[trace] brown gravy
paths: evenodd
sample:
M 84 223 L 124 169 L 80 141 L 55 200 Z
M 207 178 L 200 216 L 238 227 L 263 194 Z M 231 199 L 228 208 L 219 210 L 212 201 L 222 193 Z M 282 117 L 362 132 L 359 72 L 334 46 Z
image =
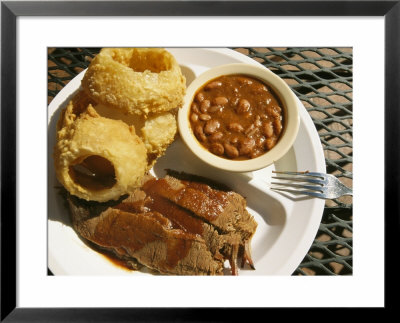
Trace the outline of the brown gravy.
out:
M 190 249 L 195 236 L 191 234 L 180 231 L 174 232 L 174 236 L 179 237 L 179 239 L 169 239 L 165 234 L 165 218 L 156 212 L 148 212 L 144 214 L 135 214 L 121 211 L 119 212 L 108 212 L 103 215 L 103 220 L 96 227 L 94 235 L 96 243 L 103 246 L 118 248 L 121 253 L 126 253 L 126 250 L 137 251 L 151 243 L 159 241 L 166 244 L 166 250 L 167 254 L 164 260 L 159 263 L 160 268 L 166 269 L 170 269 L 175 267 L 179 261 L 185 257 Z M 161 225 L 154 225 L 154 220 L 160 224 Z
M 160 212 L 162 214 L 172 222 L 175 228 L 178 228 L 186 232 L 201 235 L 203 232 L 203 222 L 200 220 L 191 216 L 189 212 L 173 203 L 167 199 L 162 197 L 157 194 L 157 190 L 162 186 L 161 189 L 169 190 L 169 187 L 161 180 L 151 180 L 146 182 L 143 189 L 150 198 L 146 206 L 149 210 L 154 211 Z

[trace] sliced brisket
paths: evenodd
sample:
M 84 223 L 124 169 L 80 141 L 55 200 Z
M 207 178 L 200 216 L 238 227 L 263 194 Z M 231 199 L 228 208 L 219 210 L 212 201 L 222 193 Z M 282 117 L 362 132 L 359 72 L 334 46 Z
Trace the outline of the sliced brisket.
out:
M 86 202 L 72 196 L 68 197 L 74 229 L 84 238 L 105 249 L 113 252 L 120 258 L 126 261 L 132 260 L 164 274 L 191 275 L 221 275 L 225 259 L 229 261 L 233 275 L 237 275 L 237 256 L 242 257 L 242 267 L 246 261 L 254 269 L 250 253 L 250 241 L 258 225 L 247 211 L 245 198 L 231 191 L 221 191 L 201 182 L 195 182 L 187 180 L 179 180 L 169 175 L 162 179 L 148 177 L 142 188 L 135 190 L 132 194 L 117 202 L 109 203 Z
M 184 232 L 178 229 L 174 229 L 171 222 L 162 215 L 156 212 L 134 213 L 124 211 L 110 207 L 96 216 L 88 216 L 87 209 L 74 205 L 71 208 L 73 217 L 83 219 L 74 222 L 74 228 L 84 238 L 102 247 L 113 251 L 123 259 L 132 257 L 142 264 L 163 274 L 188 275 L 215 275 L 222 274 L 223 263 L 213 257 L 203 239 L 196 235 Z
M 240 235 L 240 251 L 242 258 L 252 267 L 254 267 L 251 257 L 250 243 L 258 224 L 246 209 L 246 200 L 238 194 L 232 191 L 226 192 L 214 189 L 204 183 L 182 180 L 177 179 L 171 176 L 156 180 L 154 179 L 146 182 L 143 187 L 145 191 L 151 189 L 159 195 L 188 210 L 194 215 L 199 218 L 215 227 L 219 232 L 227 234 L 234 233 Z

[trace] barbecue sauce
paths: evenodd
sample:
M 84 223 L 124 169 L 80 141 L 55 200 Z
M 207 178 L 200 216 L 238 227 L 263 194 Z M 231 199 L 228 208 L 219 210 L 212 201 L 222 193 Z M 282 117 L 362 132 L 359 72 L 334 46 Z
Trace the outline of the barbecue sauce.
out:
M 194 217 L 190 214 L 190 212 L 177 205 L 165 198 L 161 196 L 157 193 L 161 190 L 167 190 L 172 193 L 177 193 L 172 191 L 165 181 L 159 180 L 154 180 L 149 181 L 144 184 L 143 189 L 150 198 L 150 201 L 145 205 L 152 211 L 156 211 L 161 213 L 167 218 L 173 222 L 174 228 L 178 228 L 186 232 L 194 234 L 202 235 L 203 231 L 203 223 L 201 220 Z
M 166 245 L 166 257 L 158 262 L 158 266 L 166 272 L 170 269 L 174 268 L 178 263 L 182 259 L 188 254 L 194 240 L 196 240 L 194 235 L 178 230 L 171 230 L 170 221 L 157 212 L 149 212 L 142 214 L 138 214 L 130 213 L 119 210 L 113 210 L 109 209 L 102 214 L 102 219 L 96 227 L 94 235 L 94 242 L 105 247 L 119 248 L 121 250 L 129 251 L 132 255 L 147 245 L 159 242 Z
M 227 199 L 227 193 L 215 190 L 204 184 L 195 182 L 181 181 L 175 184 L 170 182 L 163 178 L 164 179 L 153 180 L 149 183 L 145 184 L 143 189 L 146 191 L 147 187 L 152 187 L 152 194 L 156 194 L 172 202 L 181 208 L 185 209 L 189 217 L 195 217 L 203 219 L 210 223 L 216 220 L 223 210 L 228 202 Z
M 211 188 L 207 185 L 202 183 L 197 182 L 181 181 L 186 187 L 185 192 L 186 198 L 182 199 L 182 202 L 189 207 L 194 211 L 200 216 L 210 222 L 212 222 L 216 220 L 223 210 L 228 202 L 227 199 L 227 193 L 225 192 L 215 190 Z M 193 205 L 190 207 L 191 201 L 194 201 Z

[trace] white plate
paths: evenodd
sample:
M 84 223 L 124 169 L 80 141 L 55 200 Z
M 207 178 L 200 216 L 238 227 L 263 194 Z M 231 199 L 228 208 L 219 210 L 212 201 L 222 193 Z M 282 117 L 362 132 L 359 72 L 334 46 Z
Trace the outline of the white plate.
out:
M 195 158 L 179 138 L 168 149 L 165 155 L 159 159 L 152 171 L 157 176 L 164 176 L 166 168 L 193 173 L 218 180 L 228 185 L 247 199 L 249 212 L 253 215 L 258 223 L 258 228 L 252 240 L 252 255 L 256 270 L 240 269 L 238 275 L 291 275 L 299 265 L 311 246 L 319 227 L 324 207 L 324 200 L 309 198 L 298 198 L 273 192 L 269 188 L 271 170 L 306 170 L 322 172 L 326 171 L 323 151 L 318 134 L 308 113 L 298 99 L 301 123 L 298 135 L 293 147 L 286 155 L 270 167 L 248 174 L 228 174 L 207 165 Z M 49 188 L 48 201 L 48 266 L 55 275 L 148 275 L 147 273 L 127 270 L 114 264 L 106 257 L 87 246 L 77 235 L 71 227 L 68 212 L 63 200 L 58 194 L 55 187 L 60 185 L 55 178 L 52 153 L 55 142 L 55 125 L 59 117 L 59 113 L 80 86 L 84 71 L 67 84 L 52 101 L 48 109 Z M 230 49 L 180 48 L 170 48 L 169 51 L 176 57 L 189 84 L 195 77 L 210 67 L 237 62 L 255 64 L 259 64 L 246 56 Z

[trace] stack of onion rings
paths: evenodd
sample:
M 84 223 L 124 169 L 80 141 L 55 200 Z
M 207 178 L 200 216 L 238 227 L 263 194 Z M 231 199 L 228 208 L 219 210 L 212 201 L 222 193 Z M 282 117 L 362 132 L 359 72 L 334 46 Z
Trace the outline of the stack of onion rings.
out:
M 118 199 L 121 195 L 126 194 L 141 185 L 141 181 L 145 174 L 173 141 L 177 132 L 176 109 L 181 106 L 186 89 L 184 77 L 174 57 L 164 49 L 104 48 L 91 63 L 82 81 L 82 88 L 72 99 L 62 112 L 57 124 L 57 142 L 54 152 L 55 165 L 57 178 L 70 193 L 83 199 L 101 202 Z M 95 181 L 99 177 L 103 182 Z

